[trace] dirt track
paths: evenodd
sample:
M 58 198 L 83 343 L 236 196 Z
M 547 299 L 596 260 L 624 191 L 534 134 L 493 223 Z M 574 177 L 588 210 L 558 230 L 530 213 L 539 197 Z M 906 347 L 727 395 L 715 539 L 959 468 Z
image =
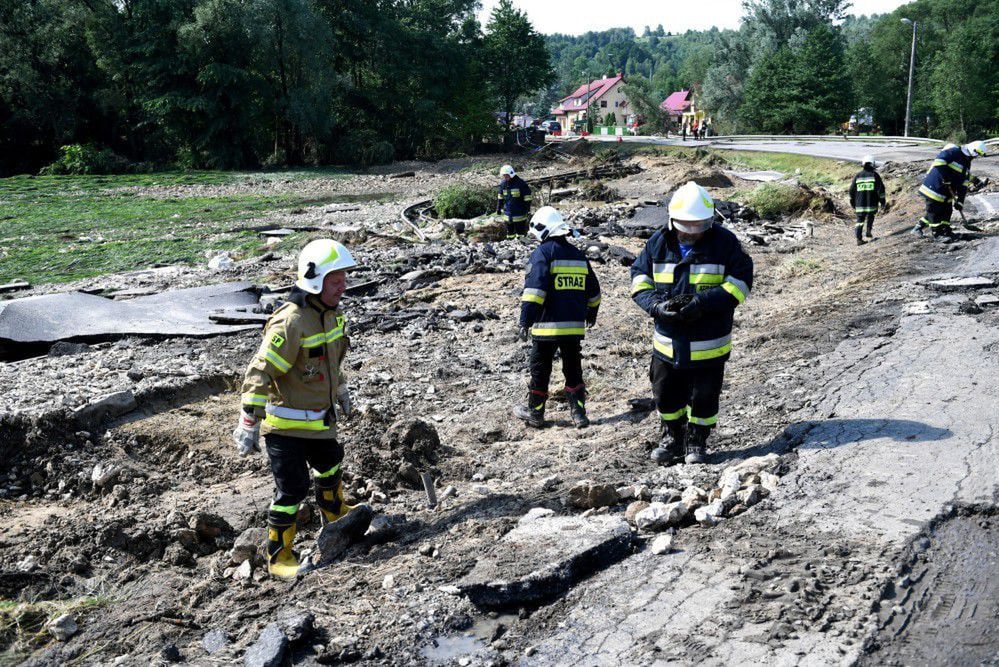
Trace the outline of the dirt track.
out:
M 67 643 L 41 642 L 27 663 L 145 664 L 171 658 L 174 648 L 195 665 L 236 661 L 281 609 L 309 610 L 316 629 L 289 651 L 290 664 L 455 662 L 459 664 L 602 664 L 798 662 L 848 663 L 873 650 L 871 660 L 923 661 L 923 656 L 996 655 L 995 618 L 977 614 L 972 629 L 958 636 L 941 630 L 935 648 L 906 637 L 927 622 L 919 606 L 907 607 L 911 627 L 877 610 L 912 557 L 910 546 L 948 503 L 996 504 L 996 448 L 990 437 L 975 433 L 965 459 L 919 453 L 908 477 L 909 453 L 881 446 L 879 437 L 933 442 L 942 427 L 963 443 L 964 422 L 940 424 L 932 417 L 962 401 L 971 384 L 935 394 L 919 368 L 947 373 L 946 342 L 974 330 L 975 338 L 962 346 L 964 377 L 994 377 L 996 310 L 970 312 L 964 293 L 935 293 L 917 282 L 976 257 L 999 274 L 999 254 L 986 238 L 948 246 L 916 241 L 904 233 L 919 212 L 909 181 L 891 182 L 893 209 L 876 227 L 877 241 L 860 249 L 852 243 L 852 223 L 814 215 L 814 236 L 748 246 L 757 268 L 753 295 L 739 311 L 711 465 L 656 468 L 647 459 L 656 427 L 653 417 L 628 402 L 647 398 L 651 325 L 629 298 L 628 267 L 614 261 L 596 266 L 605 292 L 599 320 L 583 346 L 592 428 L 577 433 L 558 402 L 550 411 L 553 427 L 533 432 L 510 418 L 510 408 L 525 393 L 527 348 L 513 338 L 522 276 L 514 260 L 509 271 L 456 276 L 392 293 L 391 311 L 415 316 L 379 332 L 379 293 L 366 297 L 348 372 L 361 413 L 342 427 L 351 493 L 369 499 L 392 523 L 352 549 L 343 562 L 291 584 L 269 581 L 257 563 L 251 579 L 235 580 L 227 552 L 243 530 L 263 525 L 271 488 L 265 459 L 239 459 L 227 438 L 238 409 L 236 392 L 228 391 L 85 437 L 69 432 L 32 453 L 36 460 L 15 463 L 18 479 L 43 470 L 42 479 L 71 479 L 72 496 L 2 502 L 2 595 L 8 598 L 55 600 L 94 594 L 106 598 L 98 612 L 82 615 L 80 633 Z M 634 555 L 604 569 L 549 605 L 490 615 L 447 590 L 531 508 L 543 506 L 563 515 L 568 488 L 581 479 L 666 489 L 713 485 L 723 467 L 771 451 L 781 455 L 781 491 L 714 528 L 683 527 L 674 538 L 675 553 L 657 557 L 637 541 Z M 994 552 L 977 560 L 973 574 L 930 574 L 919 580 L 923 598 L 999 574 Z M 608 183 L 635 198 L 661 196 L 664 182 L 677 179 L 677 164 L 650 165 L 630 182 Z M 438 495 L 455 488 L 433 511 L 405 472 L 405 464 L 434 472 Z M 214 543 L 190 534 L 199 513 L 218 515 L 228 524 Z M 927 558 L 968 540 L 943 529 L 931 535 Z M 122 472 L 100 490 L 89 482 L 94 464 L 113 462 Z M 201 645 L 206 632 L 226 630 L 232 643 L 210 657 Z M 979 385 L 963 416 L 993 405 L 992 389 Z M 947 492 L 951 473 L 975 482 L 973 492 Z M 396 421 L 416 418 L 434 426 L 439 445 L 424 425 L 403 434 Z M 530 247 L 505 241 L 494 248 L 519 260 Z M 605 241 L 637 253 L 642 239 L 611 236 Z M 912 302 L 929 301 L 934 315 L 904 317 Z M 875 530 L 850 524 L 873 504 Z M 360 249 L 359 257 L 389 257 L 401 248 Z M 319 526 L 313 519 L 300 534 L 307 549 Z M 885 510 L 883 503 L 914 494 L 919 501 Z M 966 654 L 939 648 L 949 642 L 978 647 Z M 880 479 L 860 481 L 873 464 Z M 12 629 L 0 627 L 0 641 L 10 642 Z M 942 480 L 937 494 L 923 478 Z M 918 426 L 891 426 L 901 416 Z M 992 518 L 983 528 L 994 544 Z

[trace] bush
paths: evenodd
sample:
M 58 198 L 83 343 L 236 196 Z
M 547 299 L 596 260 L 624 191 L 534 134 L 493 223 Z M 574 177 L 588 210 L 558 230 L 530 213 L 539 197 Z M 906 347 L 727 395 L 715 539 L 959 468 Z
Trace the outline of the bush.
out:
M 470 219 L 487 213 L 495 209 L 496 203 L 496 196 L 495 191 L 462 184 L 444 187 L 434 198 L 434 208 L 439 218 L 449 218 Z
M 363 132 L 353 134 L 343 137 L 339 143 L 336 161 L 346 164 L 364 167 L 392 162 L 395 157 L 395 150 L 393 145 L 386 141 L 378 141 L 372 132 Z
M 806 209 L 811 203 L 811 198 L 808 193 L 796 186 L 783 183 L 764 183 L 749 192 L 745 199 L 745 203 L 755 210 L 763 218 L 773 218 L 783 214 L 789 214 Z
M 124 158 L 114 153 L 109 149 L 103 149 L 91 144 L 73 144 L 60 147 L 60 158 L 40 170 L 40 175 L 77 175 L 126 173 L 134 170 L 134 165 Z
M 368 147 L 366 154 L 367 164 L 374 165 L 379 165 L 391 163 L 395 158 L 395 148 L 389 141 L 378 141 Z
M 603 124 L 609 127 L 613 127 L 616 126 L 617 122 L 615 114 L 612 112 L 608 112 L 605 117 Z

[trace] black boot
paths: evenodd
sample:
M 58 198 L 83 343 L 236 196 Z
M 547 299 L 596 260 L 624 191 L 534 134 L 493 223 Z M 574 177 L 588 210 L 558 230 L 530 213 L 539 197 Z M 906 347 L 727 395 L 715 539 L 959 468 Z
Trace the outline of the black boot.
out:
M 545 406 L 548 394 L 544 392 L 529 390 L 527 401 L 527 405 L 517 405 L 514 410 L 514 415 L 518 418 L 526 422 L 528 426 L 539 428 L 543 427 L 545 422 L 544 417 Z
M 866 231 L 865 236 L 869 239 L 873 239 L 872 226 L 873 223 L 869 222 L 866 227 Z
M 865 242 L 862 235 L 863 231 L 863 227 L 862 223 L 856 225 L 855 228 L 856 243 L 858 246 L 864 244 Z
M 586 413 L 585 402 L 585 386 L 581 384 L 574 388 L 566 388 L 566 396 L 569 403 L 570 414 L 573 422 L 576 428 L 580 429 L 588 427 L 590 423 Z
M 686 435 L 686 422 L 679 420 L 661 421 L 661 428 L 659 445 L 652 452 L 650 456 L 651 460 L 662 465 L 671 465 L 682 461 L 685 453 Z
M 924 237 L 924 230 L 925 224 L 919 221 L 910 232 L 920 237 Z
M 702 464 L 706 462 L 706 441 L 710 432 L 710 428 L 706 426 L 690 423 L 687 427 L 687 434 L 685 464 Z

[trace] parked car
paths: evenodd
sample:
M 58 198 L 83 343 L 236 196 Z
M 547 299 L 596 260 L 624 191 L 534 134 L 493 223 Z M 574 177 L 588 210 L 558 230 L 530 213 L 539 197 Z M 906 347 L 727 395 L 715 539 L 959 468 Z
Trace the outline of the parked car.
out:
M 554 120 L 547 120 L 542 122 L 540 127 L 546 132 L 554 136 L 561 136 L 562 128 L 559 122 Z

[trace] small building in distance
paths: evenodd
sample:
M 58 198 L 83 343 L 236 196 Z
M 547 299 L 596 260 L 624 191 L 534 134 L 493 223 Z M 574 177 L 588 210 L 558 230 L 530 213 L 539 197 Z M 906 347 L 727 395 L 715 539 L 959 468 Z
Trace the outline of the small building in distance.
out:
M 579 86 L 574 92 L 561 100 L 558 106 L 552 109 L 552 113 L 565 131 L 576 131 L 586 120 L 588 113 L 592 113 L 593 125 L 604 125 L 608 114 L 614 113 L 616 126 L 626 126 L 632 116 L 628 100 L 622 89 L 625 82 L 622 74 L 612 77 L 605 76 Z

